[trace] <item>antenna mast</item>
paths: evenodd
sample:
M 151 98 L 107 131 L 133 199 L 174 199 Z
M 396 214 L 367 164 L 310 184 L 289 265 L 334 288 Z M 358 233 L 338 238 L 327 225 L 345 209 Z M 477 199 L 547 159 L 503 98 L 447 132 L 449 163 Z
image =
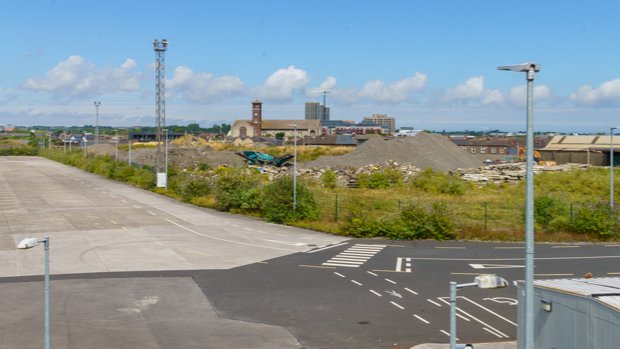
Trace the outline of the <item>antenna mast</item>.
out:
M 167 50 L 168 42 L 165 38 L 159 42 L 156 38 L 153 42 L 154 50 L 156 54 L 156 128 L 157 126 L 156 135 L 157 148 L 156 161 L 156 172 L 158 173 L 162 172 L 162 168 L 163 158 L 161 150 L 162 130 L 166 127 L 165 104 L 165 51 Z

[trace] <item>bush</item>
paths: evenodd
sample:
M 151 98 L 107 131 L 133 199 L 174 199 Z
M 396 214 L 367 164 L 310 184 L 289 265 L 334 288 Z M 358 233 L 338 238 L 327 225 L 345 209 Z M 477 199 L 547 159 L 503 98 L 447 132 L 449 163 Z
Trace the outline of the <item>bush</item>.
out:
M 33 147 L 19 146 L 21 147 L 0 148 L 0 156 L 34 156 L 38 154 L 38 148 L 34 147 Z
M 390 238 L 407 239 L 436 239 L 440 240 L 451 239 L 455 237 L 451 220 L 448 214 L 447 208 L 445 204 L 437 202 L 433 204 L 429 210 L 417 204 L 412 204 L 404 208 L 401 213 L 400 218 L 405 229 L 397 235 L 389 235 Z
M 329 169 L 324 172 L 324 173 L 321 178 L 324 187 L 333 189 L 336 187 L 337 183 L 337 176 L 336 174 L 333 170 Z
M 368 174 L 364 173 L 360 174 L 358 178 L 358 184 L 360 188 L 366 188 L 377 189 L 393 187 L 399 186 L 402 184 L 403 180 L 402 176 L 400 172 L 394 169 L 390 168 L 386 168 L 386 169 Z
M 211 187 L 209 182 L 207 178 L 191 176 L 190 175 L 183 174 L 175 176 L 171 182 L 171 189 L 179 195 L 183 201 L 190 202 L 193 198 L 208 195 L 211 191 Z
M 128 177 L 128 182 L 139 187 L 143 189 L 149 190 L 154 188 L 156 184 L 156 177 L 152 169 L 145 167 L 140 168 L 134 168 L 133 174 L 129 179 Z
M 610 211 L 608 206 L 603 204 L 588 206 L 581 207 L 576 211 L 574 221 L 571 227 L 575 232 L 589 234 L 594 234 L 603 239 L 617 235 L 618 231 L 618 224 L 616 214 Z
M 561 217 L 566 217 L 568 214 L 568 206 L 561 198 L 552 196 L 540 196 L 535 198 L 534 207 L 534 219 L 536 224 L 548 229 L 550 228 L 562 226 L 562 224 L 558 224 L 557 220 Z M 553 225 L 554 219 L 556 221 Z
M 306 219 L 311 220 L 317 218 L 319 213 L 319 207 L 311 191 L 301 182 L 297 182 L 296 209 L 293 209 L 293 179 L 290 177 L 281 177 L 266 185 L 263 190 L 262 201 L 262 210 L 266 219 L 269 221 L 277 223 L 286 223 Z
M 215 186 L 216 208 L 221 211 L 228 211 L 236 209 L 241 209 L 250 194 L 247 192 L 259 187 L 263 179 L 260 173 L 252 169 L 234 168 L 219 168 L 216 172 Z
M 413 186 L 429 193 L 438 193 L 452 195 L 463 195 L 469 188 L 470 184 L 459 178 L 447 174 L 435 172 L 430 168 L 428 168 L 419 173 L 415 178 L 412 183 Z

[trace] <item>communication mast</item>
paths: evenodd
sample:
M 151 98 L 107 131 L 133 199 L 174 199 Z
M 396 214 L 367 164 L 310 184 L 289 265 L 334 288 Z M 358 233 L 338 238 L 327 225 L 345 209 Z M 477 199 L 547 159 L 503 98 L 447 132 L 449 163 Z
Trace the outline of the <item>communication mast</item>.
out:
M 165 51 L 167 50 L 168 42 L 165 38 L 159 42 L 156 38 L 153 42 L 154 50 L 156 54 L 156 132 L 157 151 L 156 156 L 156 172 L 161 174 L 162 170 L 163 156 L 161 149 L 162 131 L 166 126 L 165 107 Z

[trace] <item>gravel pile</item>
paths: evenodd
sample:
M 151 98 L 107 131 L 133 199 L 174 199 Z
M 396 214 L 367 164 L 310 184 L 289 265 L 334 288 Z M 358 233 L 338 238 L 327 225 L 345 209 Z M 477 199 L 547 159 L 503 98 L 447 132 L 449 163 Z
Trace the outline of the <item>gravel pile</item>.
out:
M 314 161 L 303 164 L 303 168 L 331 168 L 335 169 L 346 168 L 358 168 L 370 164 L 379 164 L 394 161 L 401 164 L 410 164 L 418 168 L 423 169 L 430 167 L 436 171 L 445 172 L 462 168 L 469 168 L 478 167 L 482 164 L 480 160 L 467 153 L 444 136 L 425 133 L 420 133 L 413 137 L 406 137 L 389 140 L 377 139 L 371 139 L 365 142 L 352 152 L 341 156 L 323 156 Z

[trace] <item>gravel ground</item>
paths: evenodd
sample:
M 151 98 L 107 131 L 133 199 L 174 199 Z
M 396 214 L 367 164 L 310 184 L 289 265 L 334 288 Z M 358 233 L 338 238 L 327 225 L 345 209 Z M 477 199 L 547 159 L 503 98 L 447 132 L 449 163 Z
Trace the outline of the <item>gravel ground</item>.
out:
M 422 169 L 430 167 L 437 171 L 445 172 L 461 168 L 467 168 L 478 167 L 482 165 L 482 161 L 464 151 L 459 147 L 443 136 L 425 133 L 420 133 L 413 137 L 407 137 L 389 140 L 377 139 L 368 140 L 351 153 L 340 156 L 324 156 L 314 161 L 303 164 L 303 168 L 309 168 L 314 167 L 323 168 L 327 167 L 336 169 L 343 168 L 357 168 L 369 164 L 381 164 L 391 160 L 403 164 L 411 164 Z

